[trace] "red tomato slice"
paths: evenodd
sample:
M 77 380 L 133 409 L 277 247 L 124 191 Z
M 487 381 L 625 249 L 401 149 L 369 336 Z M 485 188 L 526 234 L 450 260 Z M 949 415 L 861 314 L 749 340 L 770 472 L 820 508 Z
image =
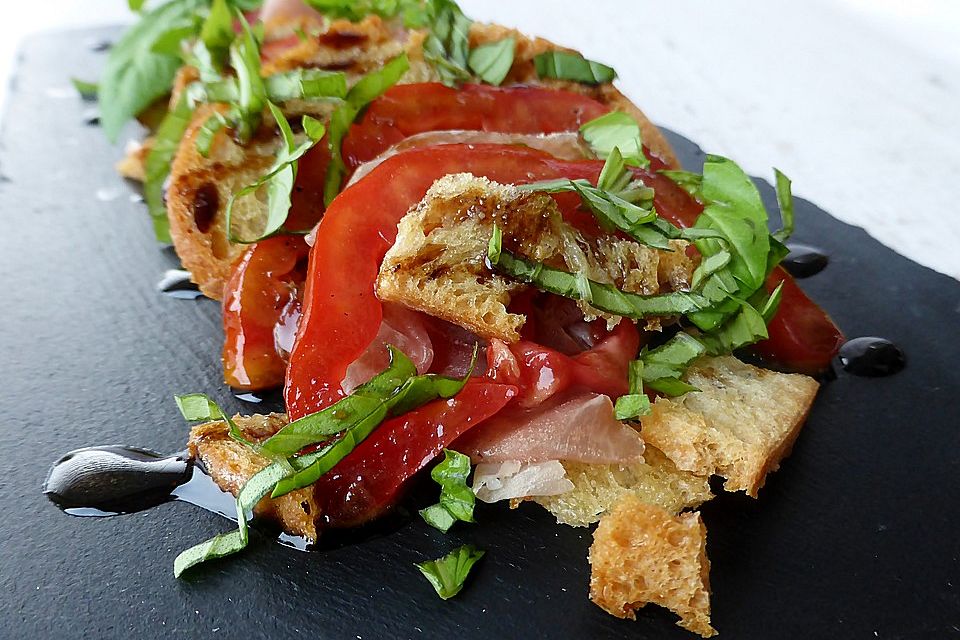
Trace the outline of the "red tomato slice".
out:
M 350 527 L 366 523 L 393 504 L 406 482 L 462 434 L 501 410 L 517 392 L 513 386 L 472 379 L 459 394 L 448 400 L 439 400 L 384 423 L 327 474 L 321 477 L 314 486 L 314 492 L 322 514 L 322 523 L 332 527 Z
M 353 125 L 343 144 L 343 157 L 351 170 L 379 155 L 388 148 L 409 136 L 430 131 L 459 130 L 533 134 L 575 131 L 583 124 L 608 112 L 609 107 L 590 97 L 567 91 L 526 86 L 498 87 L 487 85 L 466 84 L 456 90 L 437 83 L 395 85 L 370 105 L 361 120 Z
M 222 307 L 225 341 L 222 356 L 225 381 L 232 387 L 243 390 L 259 390 L 279 386 L 283 381 L 286 368 L 285 360 L 278 351 L 275 331 L 278 326 L 294 327 L 300 312 L 299 287 L 294 283 L 303 281 L 303 262 L 307 257 L 309 248 L 300 236 L 277 236 L 251 245 L 239 258 L 225 286 L 225 294 Z
M 561 177 L 597 179 L 603 163 L 596 161 L 561 161 L 541 152 L 521 147 L 490 145 L 446 145 L 406 152 L 388 159 L 362 180 L 346 190 L 332 203 L 319 226 L 307 279 L 304 312 L 288 371 L 285 393 L 288 411 L 293 419 L 320 409 L 341 398 L 340 382 L 348 365 L 360 355 L 376 334 L 382 317 L 381 306 L 374 293 L 374 283 L 384 255 L 395 240 L 397 224 L 412 204 L 418 202 L 435 180 L 450 173 L 467 171 L 502 182 L 519 183 Z

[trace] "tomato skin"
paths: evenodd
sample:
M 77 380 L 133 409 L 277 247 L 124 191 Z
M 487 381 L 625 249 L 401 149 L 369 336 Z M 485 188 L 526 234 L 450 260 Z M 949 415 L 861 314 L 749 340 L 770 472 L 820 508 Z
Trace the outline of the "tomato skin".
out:
M 821 374 L 829 369 L 834 358 L 845 340 L 844 335 L 824 311 L 803 292 L 792 277 L 781 267 L 777 267 L 766 281 L 766 289 L 771 293 L 782 281 L 783 285 L 780 307 L 768 326 L 769 338 L 752 346 L 753 350 L 765 360 L 789 370 L 810 375 Z
M 309 249 L 300 236 L 276 236 L 251 245 L 238 259 L 226 284 L 222 310 L 225 339 L 222 355 L 225 382 L 233 388 L 248 391 L 271 388 L 283 384 L 286 365 L 284 358 L 278 353 L 275 328 L 289 322 L 293 314 L 299 314 L 299 288 L 297 282 L 302 282 L 303 274 L 298 272 L 298 263 L 305 259 Z
M 609 107 L 590 97 L 567 91 L 527 86 L 497 87 L 488 85 L 466 84 L 455 90 L 437 82 L 395 85 L 370 105 L 361 120 L 353 125 L 343 144 L 343 157 L 351 169 L 373 159 L 391 146 L 410 136 L 430 131 L 461 130 L 530 134 L 576 131 L 584 123 L 608 112 Z
M 315 496 L 321 511 L 321 523 L 328 527 L 350 527 L 362 524 L 374 518 L 395 502 L 405 483 L 462 434 L 503 409 L 516 393 L 516 387 L 475 379 L 469 381 L 460 393 L 448 400 L 438 400 L 383 423 L 334 468 L 314 484 Z
M 488 347 L 488 377 L 492 380 L 516 385 L 519 391 L 516 403 L 523 408 L 535 407 L 556 394 L 575 387 L 616 398 L 628 392 L 627 373 L 629 364 L 637 355 L 641 341 L 639 332 L 632 322 L 623 320 L 592 348 L 571 356 L 529 340 L 522 340 L 509 346 L 495 339 Z

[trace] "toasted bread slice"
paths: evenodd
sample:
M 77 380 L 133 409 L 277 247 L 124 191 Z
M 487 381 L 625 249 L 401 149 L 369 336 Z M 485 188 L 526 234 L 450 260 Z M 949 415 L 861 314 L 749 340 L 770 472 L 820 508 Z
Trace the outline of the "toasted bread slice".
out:
M 781 460 L 788 455 L 811 406 L 819 386 L 817 382 L 808 376 L 774 372 L 743 363 L 732 356 L 703 358 L 690 367 L 683 379 L 701 390 L 673 398 L 659 398 L 653 403 L 652 412 L 641 419 L 643 439 L 665 453 L 679 468 L 702 476 L 719 475 L 726 479 L 724 487 L 727 491 L 743 491 L 755 498 L 768 473 L 777 469 Z
M 553 514 L 559 523 L 574 526 L 587 526 L 597 521 L 626 495 L 633 495 L 646 503 L 656 505 L 673 514 L 686 509 L 694 508 L 713 497 L 709 487 L 708 479 L 678 469 L 664 454 L 653 447 L 647 446 L 644 453 L 644 461 L 625 465 L 615 464 L 590 464 L 566 461 L 562 462 L 567 478 L 575 485 L 572 490 L 558 495 L 538 497 L 533 499 Z
M 264 172 L 265 155 L 271 155 L 279 141 L 268 117 L 256 143 L 240 148 L 222 131 L 217 136 L 213 147 L 220 150 L 206 158 L 197 151 L 195 143 L 197 132 L 210 113 L 205 109 L 199 109 L 178 151 L 171 174 L 167 201 L 173 241 L 181 260 L 205 295 L 220 300 L 224 282 L 243 246 L 230 244 L 225 226 L 225 210 L 231 194 L 257 179 Z M 425 31 L 409 31 L 374 15 L 356 23 L 341 20 L 317 22 L 304 31 L 318 34 L 280 52 L 263 66 L 264 75 L 304 67 L 345 71 L 349 83 L 406 50 L 410 60 L 410 69 L 401 81 L 405 83 L 437 81 L 436 71 L 424 59 L 422 47 L 426 36 Z M 529 39 L 515 31 L 494 25 L 474 24 L 469 35 L 474 46 L 512 36 L 518 40 L 515 62 L 504 84 L 521 83 L 554 87 L 585 94 L 633 116 L 639 121 L 645 145 L 674 168 L 678 166 L 671 148 L 657 128 L 612 85 L 589 86 L 568 82 L 537 79 L 532 60 L 536 54 L 559 47 L 543 39 Z M 332 103 L 291 101 L 281 106 L 287 116 L 307 113 L 322 118 L 332 110 Z M 198 227 L 195 214 L 197 193 L 214 183 L 217 193 L 217 206 L 204 215 Z M 251 197 L 247 198 L 243 213 L 252 229 L 260 228 L 266 215 L 266 203 Z M 177 88 L 181 87 L 195 76 L 188 72 L 179 75 Z M 283 35 L 285 25 L 271 24 L 271 33 Z M 129 173 L 136 173 L 128 163 L 124 168 Z
M 585 274 L 593 280 L 613 284 L 628 291 L 649 294 L 686 285 L 694 266 L 683 250 L 685 244 L 677 240 L 674 252 L 664 252 L 612 236 L 586 237 L 564 221 L 555 201 L 544 193 L 531 193 L 469 174 L 451 174 L 436 181 L 419 204 L 400 221 L 396 242 L 386 255 L 380 269 L 376 292 L 381 300 L 399 303 L 467 328 L 482 337 L 516 342 L 525 317 L 506 311 L 511 296 L 525 286 L 491 272 L 484 262 L 494 221 L 501 226 L 508 248 L 527 258 Z M 661 283 L 659 276 L 660 255 L 669 253 L 674 266 L 685 260 L 686 270 L 670 268 L 665 273 L 675 281 Z M 614 323 L 620 321 L 580 303 L 586 317 L 604 316 Z
M 599 522 L 589 554 L 591 567 L 590 600 L 615 617 L 635 619 L 635 610 L 651 603 L 666 607 L 680 616 L 679 625 L 704 637 L 712 637 L 717 634 L 710 624 L 709 561 L 706 554 L 706 529 L 698 513 L 686 513 L 676 516 L 659 506 L 648 504 L 635 495 L 627 494 Z
M 191 456 L 201 461 L 217 485 L 222 489 L 236 495 L 249 478 L 269 464 L 269 460 L 258 455 L 245 446 L 229 437 L 227 424 L 221 420 L 196 426 L 192 429 L 188 446 Z M 317 529 L 315 519 L 319 514 L 311 486 L 290 493 L 276 499 L 264 498 L 254 510 L 256 516 L 278 521 L 287 533 L 298 535 L 313 541 L 317 539 Z M 234 416 L 233 419 L 246 437 L 256 441 L 262 441 L 275 433 L 287 423 L 286 414 L 270 414 L 249 416 Z

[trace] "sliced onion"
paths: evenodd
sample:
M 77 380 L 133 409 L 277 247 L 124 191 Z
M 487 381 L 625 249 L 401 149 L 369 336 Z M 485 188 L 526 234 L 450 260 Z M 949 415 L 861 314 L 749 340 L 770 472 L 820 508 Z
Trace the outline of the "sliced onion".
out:
M 474 472 L 473 490 L 478 499 L 488 503 L 517 498 L 558 495 L 572 490 L 575 486 L 566 476 L 565 468 L 556 460 L 534 463 L 524 463 L 514 460 L 500 463 L 482 463 L 477 465 Z

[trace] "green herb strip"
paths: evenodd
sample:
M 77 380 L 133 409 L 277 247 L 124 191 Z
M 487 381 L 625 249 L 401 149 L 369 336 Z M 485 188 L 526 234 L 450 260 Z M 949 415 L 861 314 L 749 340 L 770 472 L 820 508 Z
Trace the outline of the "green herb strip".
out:
M 193 109 L 185 96 L 181 96 L 174 107 L 166 115 L 159 126 L 153 140 L 152 146 L 146 158 L 145 165 L 144 197 L 152 220 L 155 236 L 158 242 L 171 243 L 169 223 L 164 195 L 164 184 L 169 176 L 171 164 L 180 142 L 193 117 Z
M 534 64 L 538 77 L 571 81 L 593 85 L 611 82 L 617 75 L 612 67 L 587 59 L 577 53 L 561 51 L 548 51 L 534 57 Z
M 355 118 L 366 105 L 381 95 L 397 82 L 409 68 L 409 62 L 405 53 L 388 62 L 383 67 L 364 76 L 347 92 L 344 104 L 336 109 L 331 116 L 328 128 L 328 142 L 331 157 L 325 180 L 324 193 L 325 206 L 329 204 L 339 192 L 346 169 L 341 150 L 342 142 Z
M 419 563 L 415 565 L 431 584 L 438 595 L 445 600 L 457 595 L 462 589 L 472 568 L 485 552 L 472 545 L 464 545 L 436 560 Z
M 710 302 L 698 294 L 678 292 L 647 296 L 621 291 L 614 286 L 589 280 L 575 274 L 563 271 L 515 256 L 502 248 L 502 231 L 495 225 L 488 248 L 488 262 L 493 269 L 502 274 L 537 287 L 538 289 L 576 300 L 588 300 L 589 304 L 598 310 L 635 320 L 653 316 L 666 316 L 686 314 L 705 308 Z M 589 296 L 584 296 L 582 292 L 584 279 Z
M 307 140 L 297 145 L 290 126 L 278 107 L 269 101 L 267 105 L 279 128 L 284 143 L 270 169 L 254 183 L 245 187 L 231 196 L 226 209 L 225 220 L 230 241 L 236 243 L 253 243 L 277 233 L 286 221 L 292 202 L 291 196 L 297 173 L 298 161 L 324 136 L 325 128 L 319 121 L 307 115 L 303 115 L 303 128 L 307 136 Z M 260 234 L 252 238 L 242 238 L 234 233 L 232 222 L 233 207 L 237 199 L 253 195 L 260 187 L 265 187 L 267 195 L 267 217 Z
M 648 167 L 650 162 L 643 152 L 640 126 L 635 119 L 623 112 L 613 111 L 588 122 L 580 127 L 581 135 L 598 157 L 606 159 L 614 150 L 618 150 L 622 154 L 623 160 L 627 165 L 639 167 Z
M 470 70 L 483 81 L 489 84 L 499 86 L 507 76 L 513 64 L 515 53 L 516 43 L 515 38 L 509 37 L 504 39 L 479 46 L 470 51 L 468 59 L 468 65 Z
M 474 522 L 475 495 L 466 482 L 471 470 L 470 458 L 464 454 L 448 449 L 444 449 L 444 459 L 431 472 L 431 478 L 441 486 L 440 502 L 418 512 L 428 524 L 446 533 L 455 521 Z

